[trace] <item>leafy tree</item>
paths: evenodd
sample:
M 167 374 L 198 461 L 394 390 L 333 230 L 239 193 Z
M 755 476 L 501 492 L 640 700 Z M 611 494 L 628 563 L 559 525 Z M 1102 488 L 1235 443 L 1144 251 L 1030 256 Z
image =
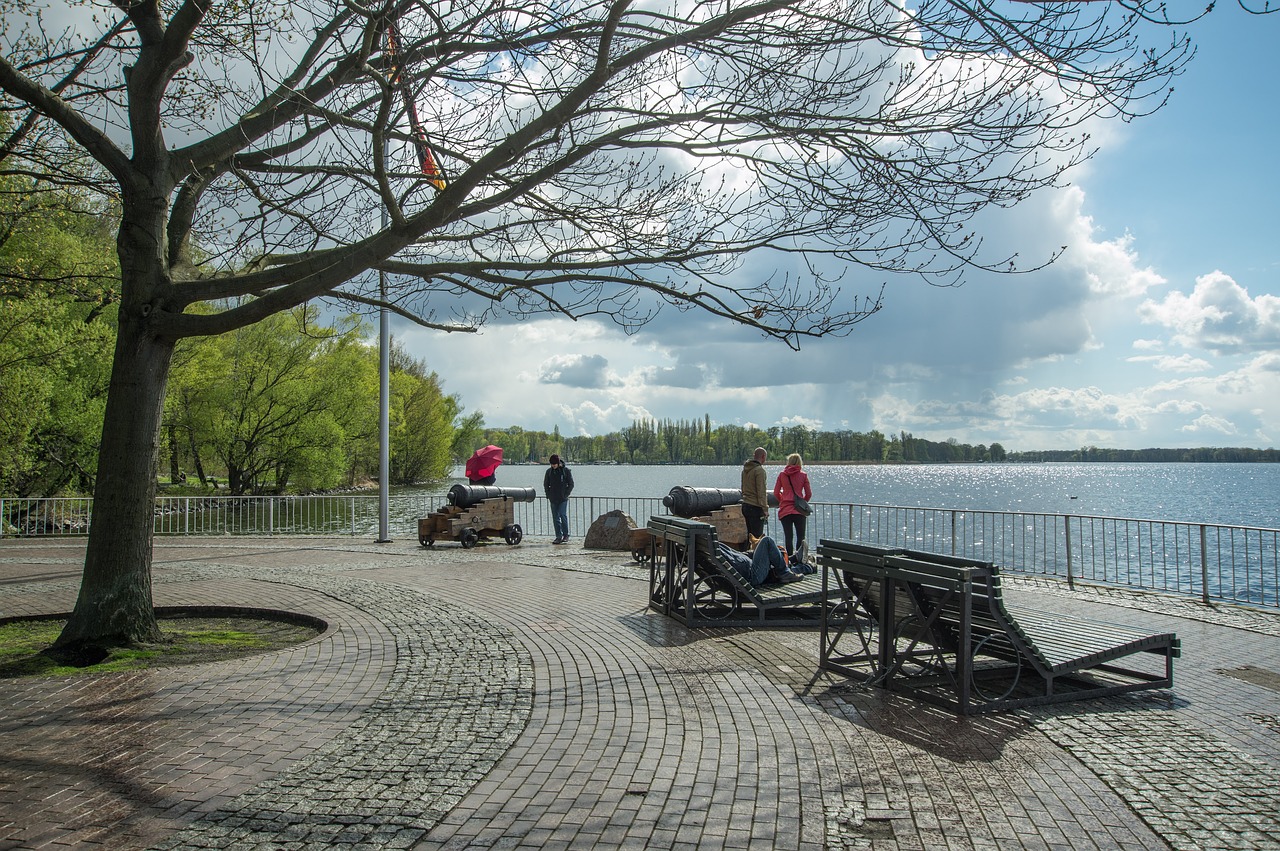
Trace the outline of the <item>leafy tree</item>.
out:
M 483 416 L 479 411 L 461 419 L 462 406 L 458 396 L 443 393 L 439 377 L 428 369 L 424 361 L 415 358 L 393 343 L 391 362 L 391 392 L 390 481 L 399 484 L 410 484 L 443 478 L 461 452 L 460 445 L 472 446 L 478 436 Z
M 114 300 L 118 283 L 117 264 L 109 233 L 110 209 L 96 209 L 80 195 L 25 176 L 0 176 L 0 493 L 47 496 L 66 488 L 81 492 L 93 487 L 107 386 L 107 366 L 113 334 Z
M 984 207 L 1014 204 L 1091 155 L 1081 124 L 1098 115 L 1132 116 L 1156 108 L 1191 52 L 1184 37 L 1164 38 L 1161 2 L 982 4 L 926 0 L 913 8 L 800 0 L 654 5 L 611 0 L 508 6 L 465 0 L 442 7 L 395 0 L 372 6 L 309 0 L 216 5 L 205 0 L 120 0 L 63 34 L 14 20 L 0 63 L 0 88 L 15 128 L 0 147 L 6 169 L 60 174 L 119 197 L 120 322 L 96 479 L 94 516 L 79 599 L 59 642 L 157 637 L 150 595 L 151 511 L 162 404 L 176 340 L 230 333 L 325 295 L 388 308 L 433 328 L 471 329 L 494 309 L 610 316 L 630 329 L 648 321 L 662 304 L 703 310 L 788 341 L 846 331 L 880 305 L 841 294 L 838 275 L 822 275 L 818 259 L 948 283 L 969 267 L 1009 271 L 1013 258 L 987 255 L 967 225 Z M 805 277 L 755 275 L 782 254 L 810 260 Z M 416 100 L 426 121 L 405 128 L 405 102 Z M 96 161 L 110 180 L 89 179 L 85 159 Z M 228 305 L 209 314 L 190 310 L 202 301 Z M 367 270 L 388 272 L 386 296 Z
M 225 335 L 187 342 L 198 350 L 174 375 L 172 414 L 205 460 L 214 458 L 226 473 L 231 494 L 281 492 L 292 484 L 302 489 L 329 488 L 341 483 L 347 468 L 347 448 L 363 433 L 367 435 L 376 406 L 376 363 L 360 342 L 361 327 L 351 321 L 336 329 L 316 327 L 316 308 L 299 308 Z

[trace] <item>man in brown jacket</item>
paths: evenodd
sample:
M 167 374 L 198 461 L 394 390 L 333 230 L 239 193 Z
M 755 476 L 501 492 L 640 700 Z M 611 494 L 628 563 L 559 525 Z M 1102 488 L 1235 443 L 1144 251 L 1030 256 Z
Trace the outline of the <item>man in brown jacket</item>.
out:
M 741 476 L 742 510 L 749 535 L 758 538 L 764 535 L 764 525 L 768 512 L 767 477 L 763 465 L 767 458 L 767 454 L 765 448 L 755 448 L 752 458 L 744 463 Z

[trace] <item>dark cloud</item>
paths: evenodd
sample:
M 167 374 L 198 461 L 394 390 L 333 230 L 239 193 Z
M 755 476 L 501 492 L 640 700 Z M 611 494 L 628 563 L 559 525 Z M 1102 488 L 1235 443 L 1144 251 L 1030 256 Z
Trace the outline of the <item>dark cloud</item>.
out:
M 541 384 L 556 384 L 585 389 L 599 389 L 618 385 L 619 381 L 608 372 L 608 359 L 599 355 L 572 355 L 568 356 L 555 356 L 545 361 L 540 368 L 538 379 Z
M 708 371 L 700 364 L 682 363 L 673 367 L 654 367 L 643 371 L 645 384 L 653 386 L 694 389 L 705 387 L 711 383 Z

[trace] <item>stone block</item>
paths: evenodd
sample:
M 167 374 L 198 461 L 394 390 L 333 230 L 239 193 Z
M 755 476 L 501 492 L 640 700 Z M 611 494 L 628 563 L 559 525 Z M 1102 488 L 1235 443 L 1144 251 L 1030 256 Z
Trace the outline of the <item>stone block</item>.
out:
M 632 532 L 638 528 L 634 520 L 621 509 L 615 509 L 600 516 L 591 524 L 584 541 L 584 548 L 595 549 L 631 551 Z

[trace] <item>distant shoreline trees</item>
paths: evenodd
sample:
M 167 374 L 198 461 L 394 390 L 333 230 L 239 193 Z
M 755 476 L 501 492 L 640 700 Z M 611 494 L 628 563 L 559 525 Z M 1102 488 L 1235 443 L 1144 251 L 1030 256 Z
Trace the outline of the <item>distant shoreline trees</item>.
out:
M 557 429 L 550 433 L 518 427 L 484 429 L 482 440 L 504 446 L 507 462 L 543 462 L 554 452 L 573 463 L 680 464 L 741 464 L 757 446 L 763 446 L 773 460 L 780 460 L 788 453 L 799 452 L 807 463 L 846 463 L 850 464 L 1104 462 L 1279 463 L 1280 449 L 1204 448 L 1122 450 L 1087 446 L 1079 449 L 1011 452 L 998 442 L 972 445 L 953 440 L 937 441 L 917 437 L 905 430 L 888 436 L 875 429 L 864 433 L 851 430 L 822 431 L 802 426 L 760 428 L 728 424 L 712 427 L 709 414 L 697 419 L 639 419 L 620 430 L 603 435 L 562 437 Z

